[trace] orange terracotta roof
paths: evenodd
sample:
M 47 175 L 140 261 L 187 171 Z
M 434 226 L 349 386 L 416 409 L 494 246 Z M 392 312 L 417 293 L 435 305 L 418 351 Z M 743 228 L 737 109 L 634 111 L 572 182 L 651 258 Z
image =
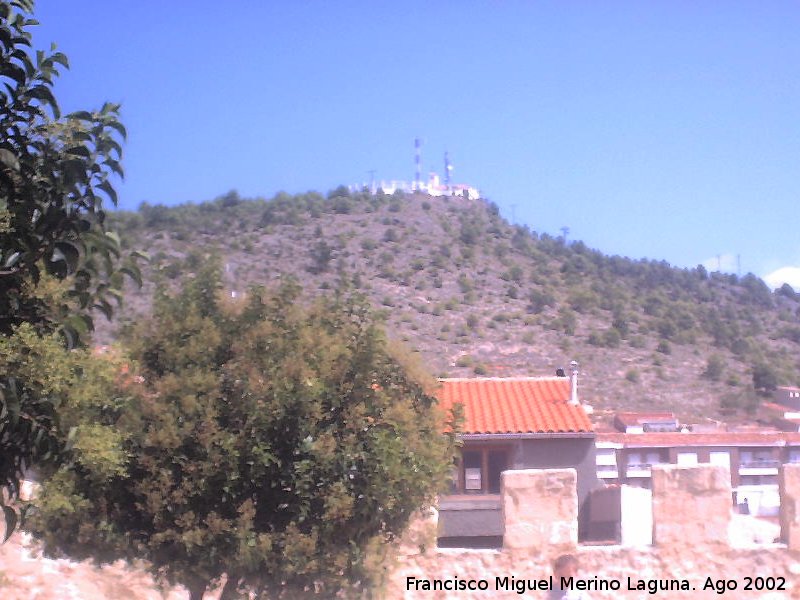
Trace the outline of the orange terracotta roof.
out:
M 442 379 L 437 395 L 443 408 L 448 409 L 455 403 L 463 404 L 465 420 L 463 430 L 465 434 L 577 433 L 592 432 L 592 426 L 584 407 L 569 404 L 570 384 L 567 378 L 550 377 L 534 378 L 516 377 L 505 378 Z
M 777 403 L 769 402 L 762 403 L 762 407 L 768 410 L 782 414 L 787 413 L 793 413 L 800 412 L 800 409 L 789 406 L 783 405 Z
M 772 446 L 795 445 L 800 444 L 800 433 L 772 431 L 757 432 L 676 433 L 672 432 L 662 433 L 658 432 L 639 434 L 611 433 L 599 433 L 596 441 L 619 444 L 627 447 L 682 447 L 705 446 Z

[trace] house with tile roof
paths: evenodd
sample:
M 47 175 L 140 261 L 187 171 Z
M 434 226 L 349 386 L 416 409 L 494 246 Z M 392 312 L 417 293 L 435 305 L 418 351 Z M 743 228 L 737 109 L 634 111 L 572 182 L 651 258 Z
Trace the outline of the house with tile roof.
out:
M 684 432 L 620 433 L 597 433 L 597 477 L 606 483 L 621 484 L 650 488 L 652 466 L 660 464 L 694 465 L 701 464 L 723 465 L 729 468 L 733 494 L 732 503 L 753 514 L 776 515 L 778 508 L 778 472 L 781 464 L 800 462 L 800 433 L 762 430 L 722 431 L 702 433 Z
M 595 470 L 595 435 L 586 407 L 577 401 L 577 371 L 572 377 L 528 377 L 443 379 L 437 394 L 442 408 L 449 409 L 455 404 L 462 405 L 464 418 L 461 436 L 463 445 L 456 465 L 451 493 L 439 499 L 440 546 L 493 545 L 502 540 L 503 530 L 500 499 L 501 473 L 506 470 L 540 468 L 576 468 L 579 505 L 579 535 L 584 535 L 588 524 L 588 509 L 585 505 L 591 489 L 598 485 Z
M 762 407 L 767 414 L 771 415 L 773 424 L 776 428 L 789 432 L 800 432 L 800 388 L 783 386 L 777 388 L 774 393 L 774 400 L 771 402 L 763 402 Z

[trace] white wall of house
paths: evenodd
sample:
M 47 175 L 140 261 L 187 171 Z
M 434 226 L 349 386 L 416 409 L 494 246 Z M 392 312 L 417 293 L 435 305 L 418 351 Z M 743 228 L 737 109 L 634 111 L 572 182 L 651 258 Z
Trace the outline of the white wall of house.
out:
M 652 491 L 645 488 L 626 485 L 622 485 L 620 489 L 621 513 L 621 546 L 644 546 L 652 544 L 653 519 L 652 502 Z
M 731 462 L 730 451 L 709 451 L 709 463 L 713 465 L 724 466 L 730 468 Z

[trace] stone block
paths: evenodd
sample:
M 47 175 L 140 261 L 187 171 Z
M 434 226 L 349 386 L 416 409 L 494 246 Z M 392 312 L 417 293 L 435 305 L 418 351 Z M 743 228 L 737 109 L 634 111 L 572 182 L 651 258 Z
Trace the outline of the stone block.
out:
M 780 467 L 779 476 L 780 512 L 781 540 L 792 550 L 800 550 L 800 464 L 785 464 Z
M 406 529 L 399 540 L 399 548 L 401 553 L 405 555 L 412 555 L 420 553 L 424 553 L 428 550 L 436 547 L 436 543 L 438 524 L 438 511 L 432 507 L 422 511 L 418 511 L 412 516 Z
M 732 497 L 729 468 L 724 466 L 701 465 L 697 466 L 658 465 L 652 467 L 653 515 L 653 542 L 658 546 L 693 547 L 717 544 L 727 545 L 729 541 L 728 533 L 731 521 Z
M 577 474 L 575 469 L 528 469 L 502 472 L 501 482 L 502 512 L 504 527 L 504 547 L 511 550 L 524 550 L 550 554 L 554 552 L 571 550 L 577 546 L 578 524 Z

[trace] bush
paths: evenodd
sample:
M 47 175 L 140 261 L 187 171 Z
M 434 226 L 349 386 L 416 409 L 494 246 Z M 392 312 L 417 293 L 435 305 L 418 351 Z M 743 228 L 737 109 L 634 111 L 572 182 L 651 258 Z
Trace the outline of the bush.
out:
M 765 363 L 760 363 L 752 366 L 752 379 L 754 389 L 760 394 L 764 396 L 768 396 L 775 391 L 779 382 L 777 373 L 773 367 Z
M 545 289 L 534 289 L 529 292 L 528 299 L 529 304 L 527 309 L 529 312 L 538 314 L 543 311 L 545 307 L 554 305 L 556 301 L 552 293 Z
M 638 370 L 634 369 L 629 369 L 625 375 L 626 380 L 632 383 L 638 383 L 640 380 L 640 374 Z
M 466 293 L 474 289 L 474 283 L 463 273 L 459 275 L 457 282 L 462 293 Z
M 457 359 L 456 364 L 457 367 L 470 367 L 474 365 L 474 359 L 469 355 L 463 355 Z M 449 332 L 449 327 L 448 330 Z
M 454 436 L 442 434 L 444 423 L 436 411 L 436 400 L 425 392 L 435 384 L 407 351 L 389 344 L 362 301 L 338 297 L 303 303 L 297 286 L 286 285 L 273 295 L 253 293 L 246 304 L 234 307 L 219 300 L 219 268 L 206 269 L 178 294 L 155 302 L 153 319 L 142 323 L 131 339 L 133 363 L 141 369 L 142 381 L 109 398 L 123 397 L 123 409 L 107 416 L 119 431 L 125 456 L 115 473 L 97 469 L 82 451 L 44 484 L 34 529 L 48 551 L 104 561 L 140 556 L 154 574 L 188 587 L 192 600 L 201 598 L 209 586 L 228 575 L 224 597 L 305 598 L 311 580 L 320 598 L 363 597 L 383 570 L 363 559 L 403 532 L 415 510 L 429 506 L 445 487 L 454 456 Z
M 717 354 L 713 354 L 708 358 L 705 370 L 703 372 L 703 377 L 713 381 L 719 381 L 724 371 L 725 363 L 721 356 Z

